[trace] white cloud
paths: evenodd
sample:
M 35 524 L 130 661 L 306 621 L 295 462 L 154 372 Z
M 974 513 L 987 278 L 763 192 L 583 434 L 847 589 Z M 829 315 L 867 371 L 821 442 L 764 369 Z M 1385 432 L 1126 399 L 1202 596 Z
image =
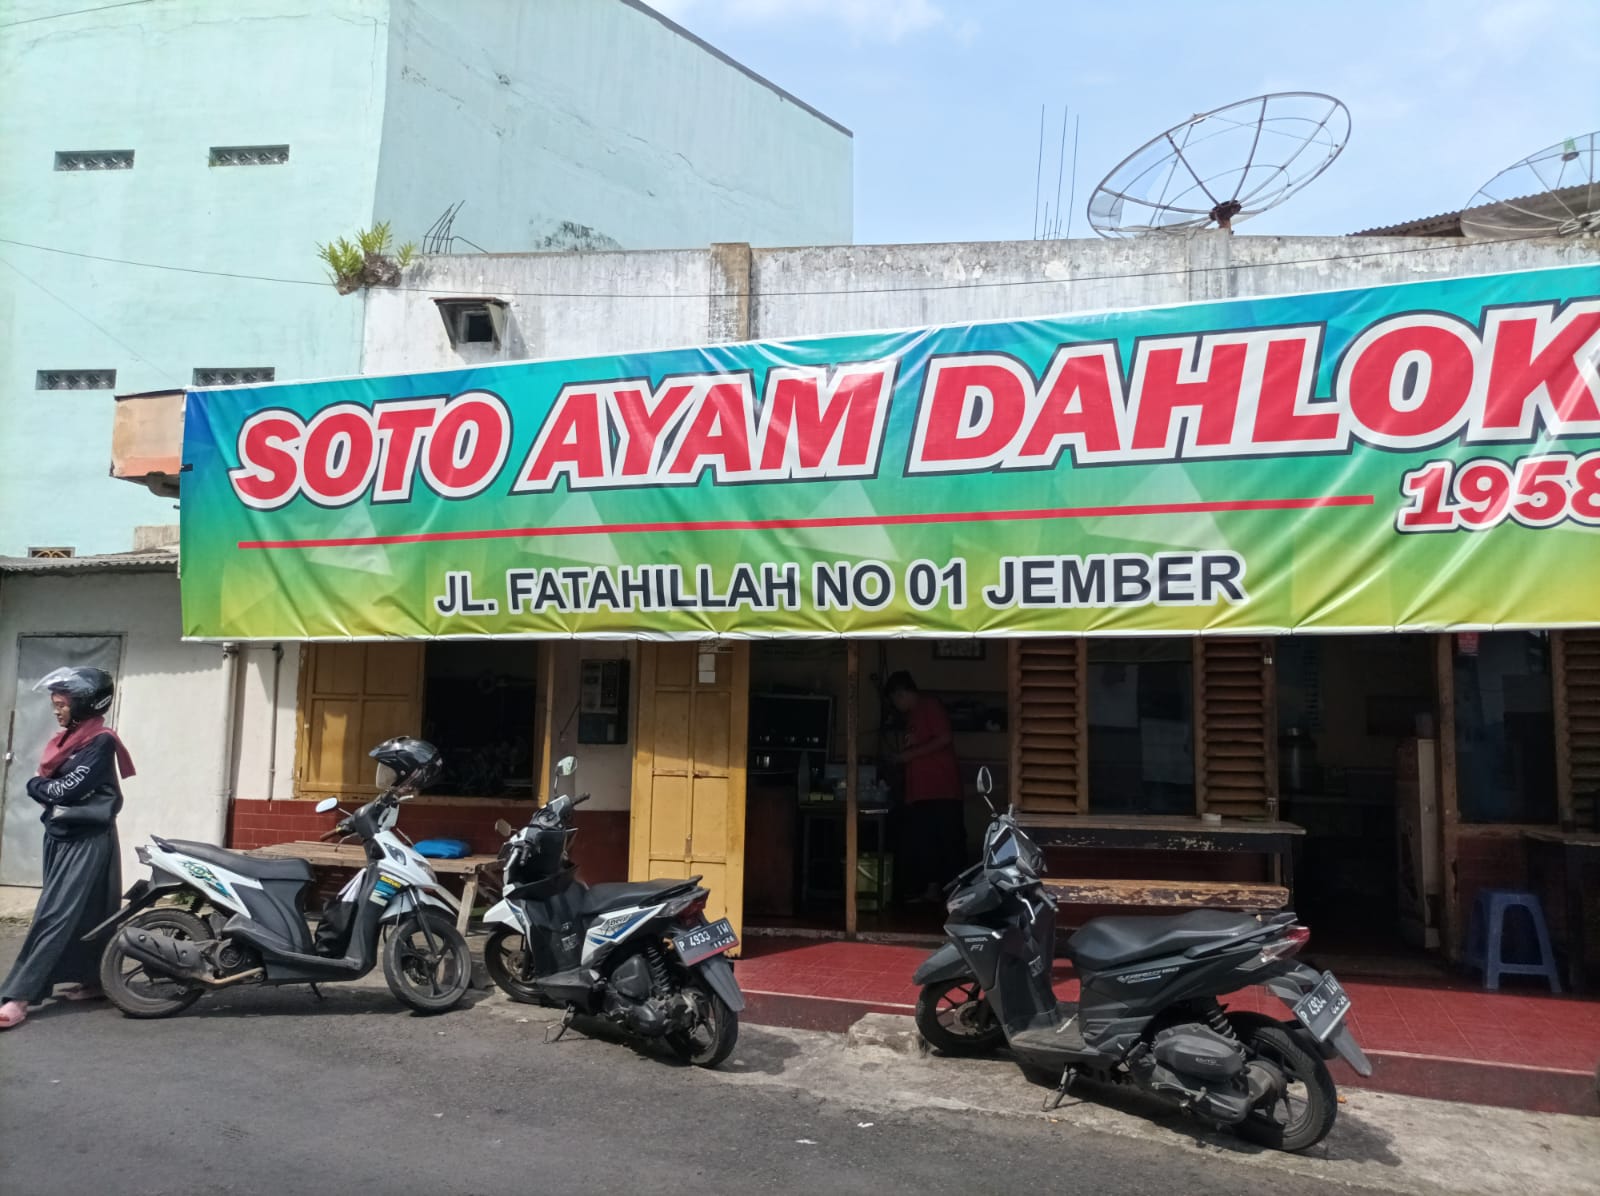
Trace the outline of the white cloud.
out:
M 656 9 L 677 22 L 697 16 L 742 24 L 793 24 L 821 22 L 841 26 L 855 37 L 896 41 L 906 36 L 952 25 L 948 16 L 935 0 L 648 0 Z M 970 30 L 963 28 L 962 32 L 970 37 Z

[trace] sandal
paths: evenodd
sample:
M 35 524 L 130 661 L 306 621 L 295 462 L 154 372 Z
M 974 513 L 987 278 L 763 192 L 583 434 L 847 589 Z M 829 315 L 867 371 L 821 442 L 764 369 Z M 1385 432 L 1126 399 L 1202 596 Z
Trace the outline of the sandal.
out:
M 67 987 L 56 995 L 60 999 L 73 1002 L 104 999 L 105 995 L 101 989 L 81 984 L 75 984 Z
M 6 1001 L 0 1008 L 0 1030 L 5 1030 L 13 1028 L 26 1020 L 27 1014 L 26 1005 L 19 1001 Z

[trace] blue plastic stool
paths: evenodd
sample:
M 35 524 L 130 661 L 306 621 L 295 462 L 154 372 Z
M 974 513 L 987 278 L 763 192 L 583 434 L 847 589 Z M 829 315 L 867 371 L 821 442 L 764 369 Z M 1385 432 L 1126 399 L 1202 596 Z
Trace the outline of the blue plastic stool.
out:
M 1464 961 L 1468 966 L 1483 971 L 1485 990 L 1499 991 L 1501 975 L 1532 975 L 1546 977 L 1553 993 L 1561 993 L 1559 977 L 1541 904 L 1537 896 L 1530 892 L 1487 888 L 1477 893 Z M 1539 962 L 1530 964 L 1506 962 L 1503 956 L 1505 917 L 1513 909 L 1525 910 L 1531 922 L 1539 954 Z

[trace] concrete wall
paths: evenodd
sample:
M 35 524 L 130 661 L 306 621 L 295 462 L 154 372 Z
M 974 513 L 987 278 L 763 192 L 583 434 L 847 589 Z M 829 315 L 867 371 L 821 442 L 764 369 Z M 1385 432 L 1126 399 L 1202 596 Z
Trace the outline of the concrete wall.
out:
M 59 576 L 3 575 L 0 585 L 0 724 L 9 724 L 16 686 L 18 634 L 121 633 L 124 643 L 115 725 L 133 755 L 138 774 L 124 783 L 125 807 L 118 821 L 126 881 L 141 874 L 132 850 L 151 834 L 218 842 L 226 808 L 218 785 L 223 739 L 225 702 L 222 652 L 219 646 L 181 643 L 177 577 L 168 573 L 75 573 Z M 16 744 L 14 768 L 32 768 L 42 744 Z
M 1210 235 L 1113 241 L 1094 240 L 752 249 L 744 275 L 732 246 L 664 253 L 481 255 L 432 258 L 407 274 L 407 290 L 373 293 L 368 300 L 362 369 L 369 374 L 452 368 L 483 361 L 650 351 L 727 340 L 726 328 L 748 318 L 749 339 L 774 339 L 994 319 L 1021 318 L 1236 297 L 1287 294 L 1593 262 L 1594 246 L 1569 238 L 1486 245 L 1412 239 L 1237 237 Z M 452 350 L 432 297 L 451 293 L 501 297 L 507 302 L 508 337 L 497 350 Z
M 627 0 L 394 0 L 389 35 L 388 93 L 376 208 L 404 237 L 419 236 L 449 205 L 465 200 L 454 230 L 488 251 L 679 248 L 735 239 L 764 245 L 848 242 L 852 237 L 852 139 L 847 132 L 724 58 L 648 8 Z
M 0 72 L 7 101 L 0 105 L 0 237 L 129 261 L 307 279 L 319 277 L 314 245 L 371 220 L 386 65 L 388 0 L 174 0 L 23 23 L 70 8 L 50 0 L 9 0 L 0 37 Z M 0 443 L 11 449 L 0 472 L 0 552 L 21 553 L 30 545 L 71 544 L 80 554 L 128 549 L 134 524 L 170 522 L 171 504 L 105 476 L 113 405 L 106 391 L 36 391 L 36 370 L 115 369 L 119 393 L 187 386 L 196 367 L 274 366 L 280 379 L 350 373 L 358 368 L 362 302 L 324 289 L 138 268 L 5 246 L 0 274 Z M 285 165 L 210 167 L 211 145 L 286 144 L 291 150 Z M 57 150 L 135 150 L 131 170 L 62 172 L 52 169 Z

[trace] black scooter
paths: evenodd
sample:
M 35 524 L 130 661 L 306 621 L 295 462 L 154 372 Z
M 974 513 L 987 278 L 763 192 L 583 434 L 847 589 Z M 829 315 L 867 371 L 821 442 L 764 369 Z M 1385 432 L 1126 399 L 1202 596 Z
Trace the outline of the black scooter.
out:
M 1080 978 L 1080 1002 L 1058 1002 L 1050 985 L 1055 943 L 1055 904 L 1043 886 L 1044 855 L 1017 825 L 1013 806 L 1001 813 L 993 811 L 980 862 L 964 871 L 949 887 L 947 941 L 918 968 L 913 981 L 922 988 L 916 1010 L 917 1028 L 932 1046 L 947 1054 L 979 1054 L 1006 1045 L 1024 1070 L 1059 1078 L 1054 1099 L 1057 1104 L 1077 1078 L 1131 1085 L 1168 1099 L 1261 1145 L 1288 1151 L 1303 1151 L 1325 1138 L 1335 1121 L 1338 1095 L 1325 1061 L 1340 1055 L 1362 1077 L 1372 1068 L 1345 1023 L 1351 1002 L 1333 976 L 1292 962 L 1310 936 L 1290 912 L 1264 917 L 1205 910 L 1169 917 L 1105 917 L 1092 920 L 1071 937 L 1065 949 Z M 1261 984 L 1289 1006 L 1295 1017 L 1280 1021 L 1255 1013 L 1226 1011 L 1217 997 L 1254 984 Z M 992 783 L 986 768 L 979 773 L 979 789 L 987 802 Z
M 569 824 L 573 810 L 589 797 L 556 795 L 518 831 L 502 820 L 497 827 L 509 838 L 499 855 L 504 869 L 504 898 L 486 913 L 485 963 L 491 979 L 514 1000 L 566 1007 L 562 1033 L 576 1014 L 600 1015 L 641 1038 L 662 1040 L 682 1060 L 706 1068 L 718 1066 L 734 1049 L 744 1000 L 725 954 L 739 943 L 728 918 L 709 923 L 704 913 L 709 895 L 698 877 L 589 885 L 579 882 L 568 850 L 576 830 Z M 575 770 L 575 760 L 570 756 L 557 763 L 553 792 Z

